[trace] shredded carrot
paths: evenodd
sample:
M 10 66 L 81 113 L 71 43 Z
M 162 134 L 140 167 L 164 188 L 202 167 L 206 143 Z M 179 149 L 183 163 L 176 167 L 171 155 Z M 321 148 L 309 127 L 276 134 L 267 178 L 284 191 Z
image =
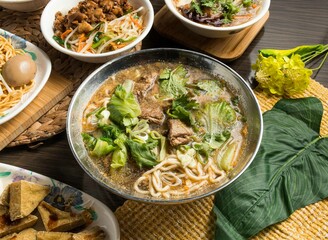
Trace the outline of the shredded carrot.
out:
M 130 18 L 133 23 L 140 29 L 142 29 L 142 27 L 137 20 L 132 17 L 132 15 L 130 15 Z
M 257 6 L 257 4 L 253 3 L 252 5 L 252 9 L 253 7 L 255 9 Z
M 84 33 L 80 35 L 79 38 L 77 52 L 80 52 L 86 44 L 84 41 L 86 40 L 85 34 Z
M 64 40 L 67 36 L 68 34 L 72 32 L 72 29 L 67 29 L 66 31 L 62 33 L 60 37 L 62 37 L 60 38 Z
M 121 48 L 127 45 L 129 43 L 124 43 L 118 44 L 114 42 L 111 42 L 110 44 L 113 48 L 114 50 L 117 49 Z

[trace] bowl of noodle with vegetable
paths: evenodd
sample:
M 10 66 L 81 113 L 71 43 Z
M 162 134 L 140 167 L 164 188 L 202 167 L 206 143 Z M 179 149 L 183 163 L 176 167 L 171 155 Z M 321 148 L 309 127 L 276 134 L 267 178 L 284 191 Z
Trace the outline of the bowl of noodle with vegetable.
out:
M 95 63 L 103 63 L 109 60 L 132 51 L 138 50 L 142 41 L 150 31 L 154 20 L 154 11 L 151 3 L 147 0 L 74 0 L 68 1 L 52 0 L 46 6 L 41 16 L 40 24 L 42 33 L 49 44 L 57 50 L 81 61 Z
M 247 83 L 233 70 L 214 58 L 193 51 L 163 48 L 143 50 L 120 57 L 105 64 L 92 73 L 80 86 L 73 97 L 68 111 L 67 124 L 67 134 L 70 146 L 76 160 L 87 173 L 100 184 L 114 193 L 128 199 L 161 204 L 173 204 L 186 202 L 208 196 L 223 188 L 239 177 L 250 164 L 258 149 L 262 136 L 262 116 L 257 100 Z
M 0 29 L 0 108 L 0 124 L 2 124 L 13 118 L 32 102 L 42 89 L 46 83 L 50 75 L 52 66 L 49 58 L 41 49 L 29 42 L 7 31 Z

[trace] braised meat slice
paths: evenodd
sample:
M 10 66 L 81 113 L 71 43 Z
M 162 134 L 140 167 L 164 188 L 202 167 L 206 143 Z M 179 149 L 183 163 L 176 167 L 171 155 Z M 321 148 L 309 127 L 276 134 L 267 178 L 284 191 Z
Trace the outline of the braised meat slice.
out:
M 182 144 L 186 144 L 190 142 L 191 140 L 191 138 L 190 138 L 193 134 L 193 130 L 189 127 L 187 126 L 181 121 L 177 119 L 169 119 L 168 122 L 169 131 L 168 136 L 171 146 L 177 146 Z
M 159 125 L 163 124 L 165 117 L 162 107 L 161 107 L 156 99 L 152 97 L 147 97 L 149 98 L 143 98 L 140 102 L 139 100 L 141 111 L 141 113 L 140 118 L 147 119 L 149 122 L 154 123 Z
M 152 72 L 154 73 L 150 73 L 141 77 L 135 82 L 134 89 L 134 93 L 140 98 L 142 98 L 146 96 L 148 92 L 150 92 L 154 86 L 157 79 L 157 75 L 156 72 Z

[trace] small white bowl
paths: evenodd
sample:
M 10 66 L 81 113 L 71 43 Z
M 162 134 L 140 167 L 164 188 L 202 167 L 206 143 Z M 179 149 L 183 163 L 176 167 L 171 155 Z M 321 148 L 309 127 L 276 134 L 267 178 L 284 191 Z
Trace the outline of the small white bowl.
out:
M 205 37 L 212 38 L 223 38 L 231 36 L 258 22 L 267 12 L 269 10 L 270 2 L 272 0 L 262 0 L 262 6 L 256 16 L 249 21 L 239 25 L 228 27 L 219 27 L 208 25 L 203 24 L 195 22 L 183 16 L 177 9 L 172 0 L 165 0 L 166 5 L 171 12 L 189 29 L 194 32 Z
M 129 3 L 136 9 L 142 6 L 143 8 L 142 13 L 144 16 L 144 29 L 141 35 L 139 36 L 132 42 L 126 46 L 117 50 L 104 53 L 96 54 L 85 54 L 72 51 L 61 46 L 53 39 L 54 33 L 53 26 L 55 18 L 55 14 L 59 11 L 66 15 L 70 9 L 78 5 L 81 0 L 71 0 L 67 1 L 61 0 L 51 0 L 47 5 L 43 11 L 40 22 L 41 30 L 44 37 L 49 44 L 56 49 L 61 52 L 73 57 L 74 58 L 81 61 L 93 63 L 103 63 L 116 57 L 126 54 L 131 51 L 134 47 L 144 39 L 151 29 L 154 21 L 154 11 L 152 6 L 149 0 L 129 0 Z
M 32 12 L 40 9 L 46 5 L 49 1 L 50 0 L 0 0 L 0 6 L 7 9 L 22 12 Z

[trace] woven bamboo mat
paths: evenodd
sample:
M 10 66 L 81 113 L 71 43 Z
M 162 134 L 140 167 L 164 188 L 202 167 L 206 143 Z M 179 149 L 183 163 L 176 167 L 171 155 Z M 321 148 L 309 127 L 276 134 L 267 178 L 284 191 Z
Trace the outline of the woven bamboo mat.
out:
M 181 240 L 214 239 L 215 227 L 215 215 L 212 210 L 214 197 L 212 196 L 189 203 L 171 206 L 153 205 L 128 200 L 121 207 L 116 210 L 115 214 L 120 224 L 122 239 L 141 240 L 145 239 L 150 240 L 166 240 L 177 239 Z M 296 239 L 300 240 L 319 239 L 328 239 L 328 198 L 313 204 L 305 207 L 296 211 L 286 220 L 282 222 L 271 226 L 263 230 L 251 239 Z M 321 100 L 324 106 L 324 114 L 321 126 L 321 135 L 328 135 L 328 89 L 317 82 L 312 80 L 308 89 L 305 93 L 295 96 L 295 98 L 310 96 L 316 96 Z M 269 97 L 262 93 L 256 91 L 255 93 L 260 103 L 262 112 L 269 110 L 280 99 L 277 97 Z

